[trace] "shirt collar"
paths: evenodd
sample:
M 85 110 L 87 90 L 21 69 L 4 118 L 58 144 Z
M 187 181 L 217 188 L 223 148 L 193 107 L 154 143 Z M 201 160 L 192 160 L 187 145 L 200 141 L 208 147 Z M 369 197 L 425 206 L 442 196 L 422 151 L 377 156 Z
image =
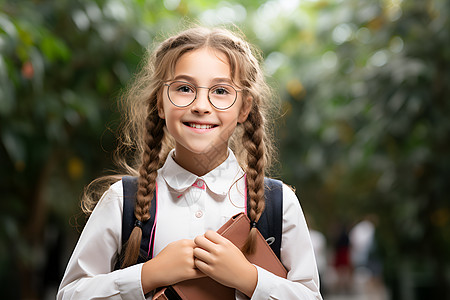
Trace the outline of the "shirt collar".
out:
M 211 191 L 216 194 L 225 196 L 231 187 L 244 173 L 239 164 L 233 152 L 228 148 L 228 157 L 223 163 L 208 173 L 202 176 L 198 176 L 188 171 L 177 164 L 173 158 L 174 148 L 169 154 L 163 166 L 159 171 L 166 182 L 171 188 L 179 192 L 183 192 L 195 183 L 198 179 L 202 179 L 206 184 L 207 188 Z

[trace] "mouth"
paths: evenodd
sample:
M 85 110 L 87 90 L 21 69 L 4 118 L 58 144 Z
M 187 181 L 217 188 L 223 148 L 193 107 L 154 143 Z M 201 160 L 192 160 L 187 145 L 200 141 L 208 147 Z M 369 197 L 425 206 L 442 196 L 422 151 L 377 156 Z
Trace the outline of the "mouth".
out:
M 210 129 L 218 126 L 219 125 L 209 124 L 200 124 L 196 123 L 184 122 L 183 124 L 192 128 L 199 129 Z

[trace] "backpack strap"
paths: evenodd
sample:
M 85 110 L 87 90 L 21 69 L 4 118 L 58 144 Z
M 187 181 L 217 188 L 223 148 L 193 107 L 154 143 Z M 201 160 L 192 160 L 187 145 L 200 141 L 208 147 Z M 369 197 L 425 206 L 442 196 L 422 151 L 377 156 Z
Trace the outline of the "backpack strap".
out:
M 132 176 L 125 176 L 122 178 L 123 192 L 123 208 L 122 231 L 122 245 L 126 244 L 137 220 L 134 214 L 134 208 L 136 200 L 137 187 L 138 177 Z M 153 256 L 154 231 L 157 207 L 157 189 L 156 187 L 150 210 L 150 219 L 142 224 L 142 238 L 140 248 L 140 254 L 137 263 L 145 262 Z
M 257 228 L 268 243 L 279 260 L 280 258 L 280 252 L 282 236 L 283 204 L 283 195 L 282 191 L 283 187 L 281 181 L 269 178 L 264 178 L 264 188 L 265 208 L 257 224 Z M 248 194 L 248 188 L 247 190 L 247 208 L 250 208 L 250 198 Z M 247 209 L 247 214 L 250 219 L 249 213 L 249 209 Z

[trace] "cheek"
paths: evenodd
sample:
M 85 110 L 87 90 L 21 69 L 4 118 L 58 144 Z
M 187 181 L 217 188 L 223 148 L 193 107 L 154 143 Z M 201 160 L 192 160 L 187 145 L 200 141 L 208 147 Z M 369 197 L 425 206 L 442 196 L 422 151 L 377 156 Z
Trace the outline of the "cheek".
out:
M 234 117 L 236 121 L 236 123 L 243 123 L 245 120 L 246 112 L 242 103 L 239 104 L 241 105 L 236 106 L 235 109 L 234 113 Z
M 236 110 L 226 116 L 225 115 L 222 119 L 222 122 L 224 126 L 225 134 L 223 137 L 225 137 L 226 136 L 228 138 L 233 134 L 234 130 L 235 130 L 239 120 L 239 111 Z
M 247 97 L 247 101 L 246 99 L 245 103 L 241 103 L 241 106 L 239 111 L 238 122 L 240 123 L 244 123 L 246 120 L 251 110 L 252 106 L 252 101 L 250 97 Z
M 239 111 L 237 112 L 231 116 L 228 117 L 229 123 L 236 125 L 238 123 L 239 119 Z
M 183 111 L 170 107 L 164 106 L 164 113 L 166 126 L 168 131 L 172 134 L 182 125 L 180 121 L 183 115 Z

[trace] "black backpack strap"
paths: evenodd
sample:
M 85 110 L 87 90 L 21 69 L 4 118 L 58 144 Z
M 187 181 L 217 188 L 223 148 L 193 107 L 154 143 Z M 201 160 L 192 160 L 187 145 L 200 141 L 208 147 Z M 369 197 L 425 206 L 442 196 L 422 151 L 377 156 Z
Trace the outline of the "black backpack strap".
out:
M 264 183 L 265 189 L 264 193 L 265 203 L 265 208 L 257 224 L 257 228 L 263 236 L 268 242 L 273 251 L 280 260 L 280 254 L 282 235 L 283 207 L 283 195 L 282 191 L 283 187 L 281 181 L 269 178 L 264 178 Z M 250 208 L 250 198 L 247 191 L 247 208 Z M 249 209 L 247 209 L 247 213 L 249 216 Z
M 125 245 L 134 227 L 134 224 L 136 220 L 134 213 L 134 208 L 137 190 L 137 177 L 127 176 L 122 177 L 123 195 L 123 207 L 122 230 L 122 245 Z
M 123 192 L 123 207 L 122 230 L 122 245 L 124 246 L 127 242 L 136 222 L 136 218 L 134 214 L 134 208 L 136 200 L 137 186 L 138 178 L 133 176 L 125 176 L 122 178 Z M 157 198 L 156 190 L 151 204 L 150 213 L 150 219 L 142 224 L 142 237 L 140 249 L 140 255 L 137 262 L 138 263 L 144 262 L 153 257 L 153 249 L 154 235 L 152 234 L 154 230 L 157 202 Z M 122 261 L 120 257 L 118 261 Z M 123 250 L 121 254 L 123 254 Z

